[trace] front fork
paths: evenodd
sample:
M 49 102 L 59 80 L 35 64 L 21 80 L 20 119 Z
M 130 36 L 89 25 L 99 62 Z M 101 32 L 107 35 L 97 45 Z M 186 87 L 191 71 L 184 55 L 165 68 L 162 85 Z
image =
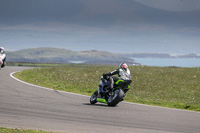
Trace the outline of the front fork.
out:
M 103 93 L 104 93 L 104 91 L 102 87 L 99 87 L 98 90 L 98 94 Z

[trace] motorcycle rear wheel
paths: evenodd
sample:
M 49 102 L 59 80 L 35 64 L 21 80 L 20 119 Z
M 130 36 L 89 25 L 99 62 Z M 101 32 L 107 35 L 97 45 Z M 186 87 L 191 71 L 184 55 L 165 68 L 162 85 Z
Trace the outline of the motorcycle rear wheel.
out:
M 109 97 L 107 102 L 108 106 L 112 106 L 112 107 L 117 105 L 120 101 L 122 101 L 123 96 L 124 98 L 124 93 L 122 89 L 118 89 L 114 90 L 113 94 L 114 92 L 114 94 L 110 96 Z

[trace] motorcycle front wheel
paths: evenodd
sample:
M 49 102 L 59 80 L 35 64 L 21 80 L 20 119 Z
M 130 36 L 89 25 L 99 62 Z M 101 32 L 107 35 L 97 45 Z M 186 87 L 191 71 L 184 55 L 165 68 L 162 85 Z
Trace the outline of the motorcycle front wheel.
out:
M 96 90 L 93 94 L 90 99 L 90 103 L 93 104 L 95 104 L 97 102 L 98 90 Z

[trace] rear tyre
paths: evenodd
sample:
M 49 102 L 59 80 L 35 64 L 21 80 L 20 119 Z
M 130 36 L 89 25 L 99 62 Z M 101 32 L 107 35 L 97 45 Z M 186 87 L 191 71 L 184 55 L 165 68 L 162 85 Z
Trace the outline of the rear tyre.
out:
M 109 96 L 107 103 L 108 103 L 108 106 L 112 106 L 112 107 L 117 105 L 120 101 L 122 101 L 123 96 L 124 98 L 124 93 L 122 89 L 116 89 L 116 91 L 115 89 L 113 93 L 115 93 L 113 95 Z
M 93 94 L 90 99 L 90 103 L 93 104 L 95 104 L 97 102 L 98 90 L 96 90 Z

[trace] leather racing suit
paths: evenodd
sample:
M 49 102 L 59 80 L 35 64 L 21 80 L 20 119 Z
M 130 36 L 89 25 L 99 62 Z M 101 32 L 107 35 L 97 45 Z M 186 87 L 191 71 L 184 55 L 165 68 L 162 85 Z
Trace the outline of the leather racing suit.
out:
M 111 72 L 103 74 L 103 78 L 106 79 L 107 79 L 108 83 L 108 88 L 106 89 L 112 89 L 114 85 L 114 83 L 118 81 L 119 79 L 126 80 L 131 80 L 131 74 L 129 69 L 127 68 L 123 69 L 125 68 L 121 68 L 117 69 Z M 118 77 L 112 75 L 115 75 L 118 74 Z

